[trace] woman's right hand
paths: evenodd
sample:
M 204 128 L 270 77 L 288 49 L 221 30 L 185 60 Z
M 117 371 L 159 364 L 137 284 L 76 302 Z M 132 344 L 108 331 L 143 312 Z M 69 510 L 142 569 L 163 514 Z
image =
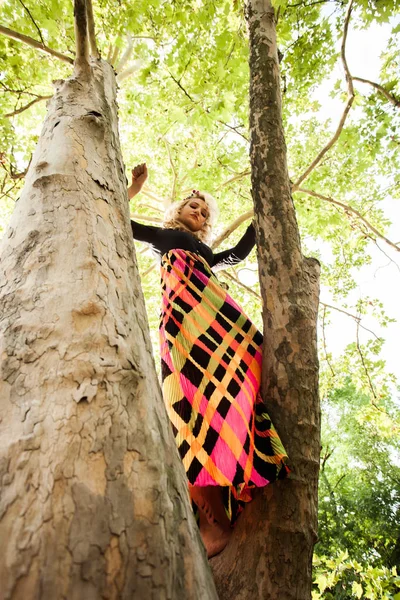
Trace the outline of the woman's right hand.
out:
M 132 198 L 140 192 L 146 180 L 147 180 L 148 174 L 146 163 L 141 164 L 137 165 L 132 169 L 132 181 L 131 185 L 128 189 L 128 196 L 130 200 Z

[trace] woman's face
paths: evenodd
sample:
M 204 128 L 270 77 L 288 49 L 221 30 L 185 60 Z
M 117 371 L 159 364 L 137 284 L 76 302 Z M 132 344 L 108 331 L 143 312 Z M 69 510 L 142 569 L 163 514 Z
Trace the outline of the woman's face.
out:
M 181 210 L 178 220 L 193 232 L 197 232 L 201 230 L 209 217 L 209 210 L 207 204 L 203 199 L 196 197 L 189 199 L 188 201 Z

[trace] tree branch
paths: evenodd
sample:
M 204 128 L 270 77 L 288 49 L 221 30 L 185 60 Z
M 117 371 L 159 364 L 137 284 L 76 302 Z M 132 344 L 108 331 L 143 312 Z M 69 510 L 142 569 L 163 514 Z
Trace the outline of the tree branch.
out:
M 374 242 L 379 251 L 389 260 L 389 263 L 392 263 L 397 269 L 400 273 L 400 268 L 396 261 L 395 261 L 381 248 L 376 239 L 373 239 Z M 397 243 L 400 244 L 400 242 Z M 380 267 L 377 269 L 378 270 Z
M 168 140 L 164 137 L 163 139 L 167 149 L 170 164 L 173 174 L 173 179 L 171 192 L 170 197 L 170 201 L 174 201 L 176 191 L 177 173 L 172 157 Z
M 118 62 L 114 67 L 117 72 L 121 72 L 123 70 L 122 69 L 129 60 L 132 54 L 133 48 L 133 44 L 132 37 L 128 34 L 127 41 L 127 45 L 126 49 L 121 58 Z
M 42 36 L 41 31 L 35 21 L 30 11 L 27 7 L 22 1 L 23 0 L 19 0 L 20 3 L 26 11 L 31 19 L 33 24 L 37 30 L 43 46 L 45 46 L 45 43 Z
M 198 145 L 196 140 L 194 140 L 195 148 L 194 156 L 193 161 L 193 166 L 191 170 L 195 170 L 198 166 L 198 156 L 199 152 Z M 185 175 L 180 178 L 179 184 L 181 188 L 185 182 L 188 178 L 190 173 L 189 169 Z
M 352 9 L 353 4 L 353 0 L 350 0 L 347 8 L 344 26 L 343 36 L 342 40 L 341 49 L 341 57 L 343 65 L 345 72 L 346 81 L 348 86 L 348 97 L 354 99 L 354 90 L 351 76 L 347 62 L 346 55 L 346 45 L 348 30 Z
M 297 7 L 302 6 L 300 7 L 307 8 L 318 4 L 322 4 L 330 2 L 330 0 L 316 0 L 308 4 L 304 3 L 306 2 L 301 2 L 294 4 L 288 4 L 286 7 L 286 9 L 294 8 Z
M 23 89 L 16 89 L 10 88 L 1 81 L 0 82 L 0 86 L 5 90 L 3 91 L 9 92 L 13 94 L 17 94 L 19 96 L 26 94 L 35 98 L 40 98 L 41 96 L 37 94 L 27 91 L 27 88 Z
M 359 327 L 363 328 L 366 331 L 372 334 L 377 340 L 381 340 L 382 339 L 371 330 L 367 328 L 361 324 L 361 317 L 353 314 L 338 307 L 333 306 L 329 304 L 322 302 L 320 302 L 320 306 L 324 307 L 324 312 L 326 308 L 331 309 L 346 315 L 350 317 L 355 320 Z M 325 317 L 325 312 L 324 315 Z
M 362 78 L 353 76 L 352 79 L 355 81 L 357 81 L 368 84 L 373 87 L 375 88 L 385 96 L 395 107 L 399 108 L 400 106 L 400 101 L 398 100 L 391 94 L 382 86 L 379 84 L 369 80 Z
M 228 185 L 233 182 L 243 178 L 251 174 L 251 172 L 250 170 L 246 170 L 241 173 L 238 173 L 229 179 L 227 180 L 218 187 L 217 190 L 219 190 L 224 187 Z
M 164 200 L 156 195 L 156 194 L 149 189 L 144 186 L 144 188 L 142 188 L 141 193 L 145 196 L 163 206 L 164 206 Z M 163 212 L 159 209 L 156 209 L 161 211 L 159 212 Z
M 323 457 L 321 457 L 321 470 L 322 472 L 325 468 L 326 463 L 332 455 L 335 450 L 335 448 L 329 449 L 329 447 L 327 447 L 325 453 Z
M 199 102 L 195 101 L 181 84 L 180 82 L 182 78 L 183 73 L 178 81 L 166 67 L 168 73 L 173 80 L 183 92 L 187 96 L 191 102 L 195 104 L 199 104 Z M 231 126 L 225 122 L 217 119 L 216 121 L 229 129 L 233 131 L 241 137 L 249 144 L 249 139 L 245 135 L 238 131 L 236 127 Z M 210 114 L 210 109 L 202 107 L 204 111 L 208 114 Z
M 251 209 L 239 217 L 226 228 L 213 242 L 211 246 L 213 250 L 217 247 L 226 239 L 244 222 L 250 218 L 254 216 L 254 211 L 255 210 Z
M 153 210 L 161 214 L 164 214 L 164 211 L 159 208 L 152 205 L 141 202 L 137 205 L 141 207 L 142 208 L 147 208 L 151 210 Z M 162 218 L 156 217 L 155 216 L 155 220 L 158 222 L 162 222 L 163 220 Z M 143 194 L 143 189 L 142 192 Z
M 359 322 L 357 322 L 356 333 L 356 344 L 359 355 L 361 359 L 362 365 L 367 378 L 370 389 L 374 397 L 375 401 L 377 400 L 377 396 L 368 370 L 366 365 L 359 341 Z
M 252 295 L 260 301 L 261 301 L 261 295 L 254 290 L 248 286 L 244 284 L 236 277 L 229 272 L 224 269 L 218 272 L 219 277 L 222 273 L 224 277 L 226 277 L 232 281 Z
M 320 306 L 324 307 L 324 311 L 327 308 L 337 311 L 350 317 L 356 321 L 359 327 L 360 327 L 372 334 L 376 339 L 380 340 L 379 336 L 378 336 L 372 331 L 368 329 L 361 324 L 361 317 L 355 315 L 348 312 L 343 309 L 330 305 L 323 302 L 319 302 Z M 251 294 L 256 298 L 261 301 L 261 295 L 251 288 L 242 283 L 239 279 L 224 269 L 218 273 L 222 274 L 231 280 Z M 335 375 L 333 371 L 332 366 L 331 368 L 332 374 Z
M 322 329 L 323 339 L 323 345 L 325 357 L 325 359 L 330 369 L 333 378 L 336 375 L 334 369 L 333 369 L 329 359 L 326 343 L 325 327 L 326 311 L 327 306 L 323 305 Z
M 15 197 L 14 199 L 11 195 L 10 197 L 10 193 L 16 186 L 17 188 L 18 183 L 14 183 L 13 185 L 4 192 L 3 189 L 4 189 L 3 187 L 2 192 L 0 196 L 0 200 L 4 198 L 4 197 L 8 197 L 10 199 L 15 201 Z
M 27 104 L 20 108 L 10 113 L 5 114 L 4 117 L 6 118 L 10 118 L 16 115 L 20 114 L 31 107 L 33 105 L 43 100 L 46 100 L 52 98 L 52 94 L 47 96 L 39 96 Z
M 321 469 L 321 477 L 324 481 L 328 490 L 329 495 L 333 506 L 333 513 L 335 514 L 336 518 L 338 513 L 337 506 L 336 497 L 326 473 L 324 469 Z
M 353 0 L 350 0 L 347 10 L 345 19 L 343 37 L 341 47 L 341 57 L 345 73 L 348 91 L 348 99 L 338 126 L 334 135 L 325 147 L 322 149 L 314 160 L 296 182 L 293 184 L 292 189 L 293 192 L 297 190 L 301 184 L 315 168 L 320 162 L 323 157 L 337 141 L 343 129 L 346 119 L 354 100 L 354 90 L 351 75 L 347 63 L 345 51 L 348 29 L 352 8 Z
M 158 266 L 157 262 L 155 262 L 145 271 L 141 274 L 141 277 L 144 278 Z
M 182 91 L 189 99 L 189 100 L 195 104 L 198 104 L 190 95 L 181 84 L 180 81 L 175 78 L 168 69 L 167 67 L 166 69 L 168 73 L 172 79 L 178 86 Z
M 217 120 L 217 122 L 228 128 L 236 133 L 241 137 L 248 143 L 249 143 L 249 138 L 243 134 L 239 131 L 238 131 L 237 127 L 230 126 L 229 124 L 220 120 Z
M 100 59 L 100 54 L 97 46 L 95 30 L 95 24 L 94 20 L 93 11 L 92 0 L 86 0 L 87 16 L 87 24 L 91 51 L 91 55 L 96 59 Z
M 337 206 L 343 209 L 346 214 L 350 213 L 355 215 L 364 225 L 378 237 L 386 242 L 390 246 L 400 252 L 400 246 L 391 241 L 387 238 L 374 227 L 368 220 L 364 218 L 360 212 L 352 207 L 330 197 L 328 197 L 308 189 L 304 188 L 298 188 L 296 192 L 301 192 L 313 197 L 315 197 L 328 202 Z
M 25 94 L 33 96 L 36 96 L 33 93 L 25 91 L 25 89 L 16 89 L 10 88 L 7 86 L 1 81 L 0 82 L 0 86 L 6 91 L 11 93 L 20 95 Z
M 335 490 L 341 482 L 347 475 L 347 473 L 345 473 L 340 477 L 339 478 L 334 486 L 333 490 Z
M 141 67 L 142 63 L 140 60 L 135 60 L 128 68 L 121 72 L 117 75 L 117 81 L 120 82 L 127 78 Z
M 110 44 L 106 60 L 108 62 L 112 65 L 111 60 L 113 53 L 113 48 L 112 44 Z
M 15 40 L 20 41 L 32 47 L 57 58 L 69 64 L 73 64 L 74 63 L 73 59 L 58 52 L 37 41 L 30 37 L 20 33 L 14 31 L 1 25 L 0 26 L 0 33 L 10 38 Z
M 163 219 L 156 217 L 149 216 L 141 214 L 131 213 L 130 216 L 132 219 L 136 219 L 144 221 L 157 223 L 160 224 L 163 222 Z
M 88 28 L 87 11 L 86 0 L 74 0 L 74 17 L 75 31 L 76 53 L 76 57 L 75 64 L 82 67 L 87 68 L 89 64 L 89 51 Z
M 293 192 L 297 190 L 301 184 L 309 175 L 320 162 L 323 157 L 337 141 L 342 131 L 348 114 L 353 103 L 354 97 L 350 97 L 347 102 L 338 126 L 336 131 L 334 135 L 328 143 L 320 152 L 314 160 L 296 182 L 293 184 L 292 189 Z
M 113 51 L 110 60 L 107 62 L 111 62 L 109 63 L 114 66 L 115 65 L 119 55 L 120 51 L 120 50 L 116 44 L 115 47 L 114 46 Z
M 6 164 L 6 157 L 5 153 L 0 153 L 0 166 L 4 169 L 7 174 L 7 177 L 14 181 L 16 181 L 24 178 L 28 172 L 32 159 L 32 153 L 27 166 L 24 171 L 20 172 L 14 171 L 13 165 L 10 159 L 9 164 L 9 170 L 7 169 Z M 4 188 L 4 182 L 3 184 L 3 190 Z

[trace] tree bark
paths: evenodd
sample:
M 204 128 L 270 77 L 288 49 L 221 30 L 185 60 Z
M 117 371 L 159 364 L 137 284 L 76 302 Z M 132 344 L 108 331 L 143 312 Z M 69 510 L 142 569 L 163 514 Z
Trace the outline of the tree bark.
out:
M 281 100 L 274 14 L 269 0 L 248 0 L 247 11 L 250 39 L 250 116 L 252 183 L 259 246 L 259 270 L 263 302 L 264 348 L 262 393 L 269 412 L 289 454 L 292 471 L 290 478 L 266 487 L 245 510 L 239 521 L 232 540 L 222 555 L 213 559 L 212 565 L 220 599 L 308 600 L 311 596 L 313 547 L 316 540 L 317 522 L 317 491 L 320 443 L 320 414 L 318 392 L 318 365 L 316 341 L 316 328 L 319 285 L 319 266 L 316 260 L 302 257 L 293 202 L 291 198 L 281 114 Z
M 1 401 L 0 446 L 0 538 L 3 542 L 0 563 L 0 586 L 2 600 L 64 599 L 216 599 L 215 588 L 187 497 L 187 481 L 168 423 L 153 362 L 147 321 L 131 235 L 125 176 L 118 135 L 115 78 L 111 67 L 103 61 L 94 61 L 87 79 L 73 77 L 56 83 L 56 89 L 28 175 L 27 180 L 0 249 L 0 395 Z

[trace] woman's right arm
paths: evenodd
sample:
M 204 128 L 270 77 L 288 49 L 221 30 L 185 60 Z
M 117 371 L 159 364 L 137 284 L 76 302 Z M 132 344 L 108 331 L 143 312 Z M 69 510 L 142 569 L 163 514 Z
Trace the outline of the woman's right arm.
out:
M 133 238 L 134 239 L 140 242 L 146 242 L 156 248 L 160 245 L 160 232 L 162 232 L 162 227 L 156 227 L 153 225 L 144 225 L 131 219 L 131 223 Z M 140 165 L 136 165 L 132 170 L 132 183 L 128 189 L 128 196 L 130 200 L 139 193 L 143 186 L 143 185 L 147 178 L 147 167 L 145 162 Z
M 136 166 L 132 169 L 132 181 L 131 186 L 128 187 L 128 194 L 129 200 L 138 194 L 141 190 L 146 180 L 147 180 L 148 174 L 146 163 L 141 164 Z
M 135 240 L 141 241 L 153 244 L 157 241 L 157 234 L 161 231 L 159 227 L 141 224 L 135 221 L 131 220 L 131 225 L 133 236 Z M 143 163 L 136 166 L 132 169 L 132 182 L 130 187 L 128 187 L 128 196 L 130 200 L 140 192 L 148 176 L 148 173 L 146 163 Z

